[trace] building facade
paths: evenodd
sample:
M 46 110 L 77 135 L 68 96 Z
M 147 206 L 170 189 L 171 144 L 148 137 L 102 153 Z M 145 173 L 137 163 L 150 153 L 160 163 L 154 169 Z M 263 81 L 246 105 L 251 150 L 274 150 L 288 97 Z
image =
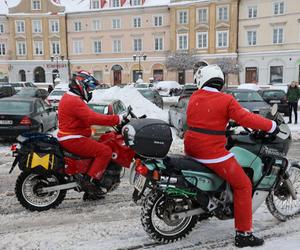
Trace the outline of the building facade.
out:
M 241 0 L 239 11 L 239 60 L 242 67 L 240 74 L 240 83 L 274 84 L 272 85 L 288 84 L 294 80 L 299 80 L 300 70 L 299 64 L 300 64 L 300 7 L 298 1 L 290 0 L 266 0 L 262 1 L 256 0 Z
M 10 57 L 10 53 L 8 50 L 10 36 L 9 29 L 9 24 L 8 19 L 6 15 L 0 15 L 0 82 L 6 82 L 8 81 L 8 77 L 9 67 L 8 61 Z
M 58 72 L 63 81 L 68 81 L 69 75 L 67 57 L 67 50 L 65 16 L 65 8 L 55 4 L 49 0 L 22 0 L 14 7 L 9 8 L 9 14 L 7 15 L 6 28 L 9 33 L 9 37 L 7 45 L 8 74 L 10 82 L 19 81 L 29 81 L 37 83 L 42 82 L 54 83 L 53 82 Z

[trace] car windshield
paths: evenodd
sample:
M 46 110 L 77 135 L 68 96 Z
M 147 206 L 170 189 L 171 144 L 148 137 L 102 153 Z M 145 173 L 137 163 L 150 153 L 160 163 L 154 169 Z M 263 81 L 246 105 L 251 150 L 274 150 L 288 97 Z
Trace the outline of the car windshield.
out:
M 17 101 L 0 101 L 0 113 L 5 114 L 26 114 L 30 113 L 31 109 L 31 102 Z
M 16 87 L 22 87 L 24 86 L 20 83 L 10 83 L 11 86 Z
M 242 102 L 263 102 L 263 100 L 261 96 L 256 92 L 254 91 L 248 92 L 244 91 L 246 92 L 232 92 L 232 94 L 235 98 L 237 101 Z
M 61 90 L 53 90 L 50 94 L 49 96 L 61 96 L 67 91 Z
M 104 114 L 104 110 L 106 106 L 107 108 L 107 105 L 92 104 L 88 104 L 88 106 L 92 109 L 94 109 L 92 110 L 98 113 L 103 114 Z
M 135 84 L 134 87 L 137 88 L 148 88 L 149 87 L 148 84 Z
M 273 97 L 280 98 L 284 98 L 286 94 L 285 93 L 284 91 L 275 91 L 271 90 L 269 91 L 264 91 L 263 93 L 263 97 L 266 98 L 275 98 Z
M 26 88 L 24 88 L 20 90 L 17 94 L 17 95 L 26 96 L 35 96 L 36 89 Z
M 146 98 L 154 98 L 155 93 L 153 91 L 149 90 L 137 90 Z

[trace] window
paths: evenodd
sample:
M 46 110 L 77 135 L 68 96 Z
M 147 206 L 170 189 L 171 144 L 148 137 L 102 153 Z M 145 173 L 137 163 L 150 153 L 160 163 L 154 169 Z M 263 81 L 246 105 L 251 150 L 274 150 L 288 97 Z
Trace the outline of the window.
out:
M 120 4 L 120 0 L 111 0 L 111 7 L 120 7 L 121 5 Z
M 49 22 L 49 26 L 50 32 L 54 33 L 58 33 L 59 31 L 59 20 L 50 20 Z
M 217 42 L 216 47 L 219 48 L 227 48 L 228 46 L 228 31 L 217 31 Z
M 99 9 L 100 7 L 100 3 L 99 5 L 100 1 L 98 0 L 92 0 L 91 3 L 91 8 L 94 9 Z
M 282 1 L 278 2 L 273 3 L 273 11 L 274 15 L 279 15 L 284 14 L 284 2 Z
M 256 18 L 257 16 L 257 6 L 251 6 L 253 7 L 249 7 L 248 10 L 248 18 Z
M 187 50 L 188 48 L 188 34 L 178 34 L 177 37 L 177 49 L 180 50 Z
M 137 38 L 133 40 L 133 50 L 136 51 L 142 51 L 142 39 L 141 38 Z
M 0 56 L 2 56 L 6 55 L 6 44 L 4 43 L 0 43 Z
M 99 81 L 103 81 L 103 72 L 101 71 L 94 71 L 93 74 L 95 78 Z
M 43 42 L 41 41 L 34 41 L 34 55 L 43 55 Z
M 221 21 L 228 21 L 228 8 L 227 6 L 225 7 L 219 7 L 218 10 L 218 20 Z
M 158 27 L 163 25 L 163 16 L 154 16 L 154 26 Z
M 141 5 L 141 2 L 143 1 L 139 0 L 131 0 L 131 5 L 133 6 L 137 6 Z
M 4 23 L 0 23 L 0 34 L 5 32 Z
M 251 46 L 256 45 L 257 43 L 257 32 L 255 31 L 247 31 L 247 35 L 248 45 Z
M 283 28 L 275 28 L 273 31 L 273 44 L 279 44 L 283 43 Z
M 31 5 L 32 3 L 31 7 L 32 5 L 32 10 L 41 10 L 41 0 L 32 0 Z
M 76 32 L 81 31 L 81 22 L 79 21 L 75 21 L 74 24 L 74 31 L 78 31 Z
M 98 31 L 101 30 L 101 21 L 98 19 L 96 19 L 92 21 L 92 28 L 94 31 Z
M 197 32 L 196 39 L 196 44 L 198 49 L 207 48 L 208 46 L 208 32 Z
M 113 53 L 120 53 L 121 51 L 121 40 L 113 40 Z
M 16 51 L 17 53 L 15 54 L 20 55 L 26 55 L 27 51 L 26 53 L 26 42 L 24 41 L 19 41 L 21 42 L 17 42 L 17 49 L 16 47 L 17 51 Z
M 16 33 L 24 33 L 25 31 L 25 22 L 22 20 L 17 20 L 16 23 Z
M 198 19 L 197 17 L 198 23 L 207 23 L 208 21 L 208 9 L 206 8 L 202 8 L 204 9 L 198 9 L 197 13 L 198 15 Z
M 136 28 L 141 27 L 141 18 L 139 17 L 134 17 L 133 20 L 133 27 Z
M 155 37 L 154 42 L 154 50 L 157 51 L 162 51 L 163 49 L 163 38 L 161 37 Z
M 101 53 L 102 48 L 100 47 L 102 46 L 101 41 L 97 40 L 99 41 L 94 41 L 93 46 L 94 44 L 94 53 L 97 54 Z
M 74 54 L 82 54 L 83 50 L 83 44 L 82 40 L 75 40 L 77 41 L 73 41 L 73 50 Z
M 41 21 L 39 20 L 33 20 L 32 23 L 32 32 L 35 33 L 41 33 L 42 31 Z
M 119 19 L 112 19 L 112 28 L 115 29 L 120 29 L 121 27 L 121 20 Z
M 188 22 L 188 12 L 186 11 L 178 11 L 177 14 L 178 18 L 177 22 L 178 20 L 178 24 L 187 24 Z
M 283 83 L 283 66 L 271 66 L 270 69 L 270 83 L 273 84 L 279 83 Z
M 60 42 L 58 41 L 52 41 L 51 43 L 51 47 L 50 51 L 52 54 L 53 55 L 59 55 L 60 53 Z

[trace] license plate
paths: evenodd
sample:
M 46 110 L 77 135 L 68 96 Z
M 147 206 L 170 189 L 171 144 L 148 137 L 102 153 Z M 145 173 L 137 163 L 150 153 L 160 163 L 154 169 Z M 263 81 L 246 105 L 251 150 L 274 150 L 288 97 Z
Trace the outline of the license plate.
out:
M 280 103 L 282 101 L 278 100 L 271 100 L 270 103 Z
M 11 120 L 0 120 L 0 125 L 12 125 L 13 123 L 13 121 Z
M 136 190 L 137 189 L 140 193 L 143 190 L 146 182 L 147 178 L 141 175 L 137 174 L 136 174 L 134 182 L 134 186 Z

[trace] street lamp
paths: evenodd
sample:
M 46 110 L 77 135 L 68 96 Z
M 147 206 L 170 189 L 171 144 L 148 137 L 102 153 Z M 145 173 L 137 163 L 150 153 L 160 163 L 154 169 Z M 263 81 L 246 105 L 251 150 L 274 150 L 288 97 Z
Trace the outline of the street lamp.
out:
M 61 79 L 59 77 L 58 62 L 60 58 L 62 62 L 64 60 L 64 56 L 54 55 L 51 56 L 51 60 L 52 62 L 56 61 L 56 76 L 54 80 L 54 83 L 55 85 L 60 83 L 61 81 Z
M 139 74 L 139 78 L 143 78 L 141 76 L 141 59 L 142 57 L 144 61 L 146 61 L 147 55 L 140 53 L 136 54 L 133 55 L 133 59 L 135 62 L 138 58 L 139 71 L 138 69 Z

